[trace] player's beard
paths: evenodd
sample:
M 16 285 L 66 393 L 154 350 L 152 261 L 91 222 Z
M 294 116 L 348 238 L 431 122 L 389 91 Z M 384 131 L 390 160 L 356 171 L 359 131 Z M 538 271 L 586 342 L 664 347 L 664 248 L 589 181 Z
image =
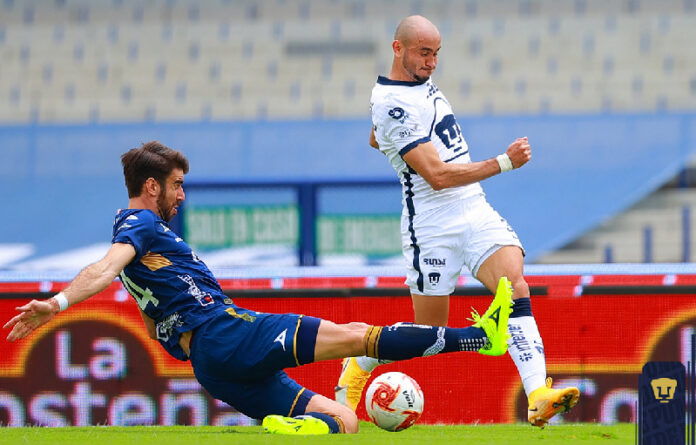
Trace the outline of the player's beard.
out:
M 169 205 L 166 201 L 166 194 L 164 189 L 160 194 L 157 199 L 157 206 L 160 217 L 164 221 L 168 222 L 172 219 L 173 215 L 173 206 Z
M 402 65 L 403 63 L 403 68 L 409 73 L 416 82 L 424 83 L 425 82 L 431 77 L 429 76 L 420 76 L 413 71 L 407 66 L 406 59 L 404 59 Z

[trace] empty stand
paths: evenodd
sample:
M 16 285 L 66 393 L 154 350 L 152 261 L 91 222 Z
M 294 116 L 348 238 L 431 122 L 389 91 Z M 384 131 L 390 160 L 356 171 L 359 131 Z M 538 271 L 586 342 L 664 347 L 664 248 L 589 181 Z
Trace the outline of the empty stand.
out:
M 4 0 L 0 5 L 0 97 L 5 105 L 0 112 L 0 123 L 35 122 L 129 121 L 146 117 L 159 121 L 216 119 L 346 117 L 366 116 L 369 91 L 377 75 L 387 73 L 391 62 L 391 39 L 398 20 L 408 13 L 423 13 L 439 26 L 444 37 L 440 67 L 434 78 L 460 114 L 512 114 L 680 111 L 696 109 L 696 58 L 690 44 L 696 40 L 696 7 L 691 0 L 465 0 L 440 0 L 405 2 L 393 0 L 213 0 L 205 2 L 190 0 L 58 0 L 54 1 Z

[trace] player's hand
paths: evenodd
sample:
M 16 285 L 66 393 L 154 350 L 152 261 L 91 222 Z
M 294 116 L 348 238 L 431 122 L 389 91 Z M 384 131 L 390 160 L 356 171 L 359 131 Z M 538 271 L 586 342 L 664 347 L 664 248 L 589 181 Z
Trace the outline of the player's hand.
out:
M 16 308 L 20 313 L 7 322 L 3 327 L 4 329 L 13 328 L 7 338 L 10 342 L 24 338 L 39 327 L 51 320 L 59 310 L 58 303 L 52 299 L 47 300 L 34 300 L 23 306 Z
M 512 162 L 514 168 L 518 168 L 522 166 L 531 160 L 531 148 L 526 136 L 515 140 L 507 149 L 506 153 Z

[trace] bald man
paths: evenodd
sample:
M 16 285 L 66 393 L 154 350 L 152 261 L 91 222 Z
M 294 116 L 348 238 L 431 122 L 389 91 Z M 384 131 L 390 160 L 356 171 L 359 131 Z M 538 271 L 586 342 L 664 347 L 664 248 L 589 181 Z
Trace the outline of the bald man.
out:
M 529 401 L 528 419 L 531 424 L 543 428 L 555 414 L 567 411 L 579 401 L 578 388 L 553 389 L 547 377 L 543 344 L 531 309 L 530 292 L 523 275 L 524 249 L 513 229 L 486 201 L 480 181 L 523 166 L 531 159 L 531 147 L 526 137 L 516 139 L 497 157 L 478 162 L 471 162 L 469 149 L 449 103 L 430 78 L 437 65 L 442 38 L 436 26 L 424 17 L 416 15 L 404 18 L 397 27 L 392 45 L 393 63 L 389 77 L 379 76 L 372 91 L 371 104 L 373 126 L 369 144 L 386 155 L 402 183 L 403 214 L 401 224 L 402 246 L 407 265 L 406 284 L 410 287 L 416 324 L 447 326 L 449 313 L 449 296 L 453 292 L 461 271 L 464 266 L 493 293 L 511 293 L 515 303 L 508 322 L 509 352 L 518 370 Z M 375 358 L 359 357 L 345 360 L 336 390 L 336 400 L 355 410 L 366 382 L 379 362 Z

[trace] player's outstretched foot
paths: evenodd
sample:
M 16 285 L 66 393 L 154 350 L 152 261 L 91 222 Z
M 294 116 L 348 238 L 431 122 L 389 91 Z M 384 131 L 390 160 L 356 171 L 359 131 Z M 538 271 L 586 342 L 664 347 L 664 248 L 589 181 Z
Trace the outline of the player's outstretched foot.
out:
M 502 277 L 499 281 L 496 293 L 492 303 L 486 312 L 481 316 L 474 310 L 472 313 L 472 321 L 476 322 L 472 326 L 481 328 L 484 330 L 489 341 L 487 345 L 477 351 L 484 355 L 498 356 L 504 354 L 507 350 L 507 341 L 509 337 L 507 330 L 509 316 L 512 311 L 512 287 L 510 282 L 506 277 Z
M 569 411 L 573 407 L 578 403 L 580 394 L 578 388 L 572 387 L 557 389 L 551 388 L 552 380 L 550 377 L 546 379 L 546 385 L 534 390 L 529 396 L 528 419 L 531 425 L 544 428 L 551 418 L 557 414 Z
M 359 366 L 355 357 L 344 358 L 342 365 L 342 369 L 337 386 L 335 388 L 335 400 L 355 411 L 361 399 L 363 390 L 372 373 L 365 371 Z
M 329 426 L 323 420 L 309 416 L 287 417 L 278 415 L 268 415 L 263 419 L 262 426 L 266 432 L 276 434 L 314 435 L 330 434 Z

